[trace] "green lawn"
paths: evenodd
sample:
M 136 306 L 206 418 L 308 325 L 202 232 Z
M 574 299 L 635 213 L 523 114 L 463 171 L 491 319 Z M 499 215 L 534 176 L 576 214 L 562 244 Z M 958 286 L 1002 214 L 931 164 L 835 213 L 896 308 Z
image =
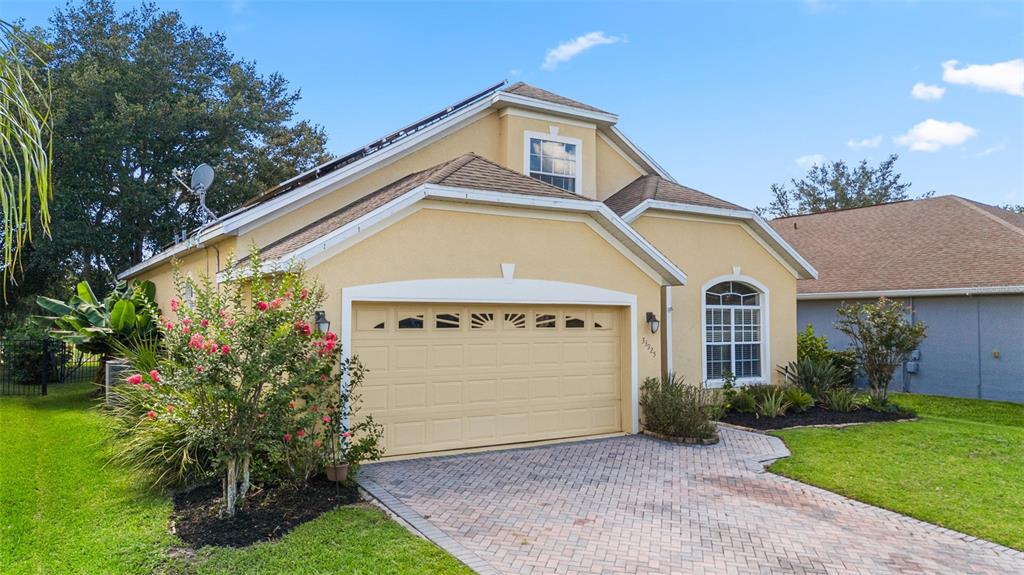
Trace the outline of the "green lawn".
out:
M 772 465 L 771 471 L 857 499 L 1024 551 L 1024 405 L 1007 403 L 903 394 L 895 394 L 895 402 L 916 410 L 921 420 L 914 422 L 880 423 L 836 429 L 808 428 L 776 432 L 783 438 L 793 455 Z
M 435 546 L 412 535 L 371 506 L 341 508 L 304 525 L 278 541 L 240 549 L 204 549 L 192 560 L 170 557 L 168 551 L 179 543 L 166 531 L 171 505 L 167 496 L 147 492 L 135 479 L 105 462 L 106 434 L 103 417 L 90 407 L 90 384 L 65 387 L 52 386 L 48 397 L 0 399 L 0 573 L 286 573 L 471 573 L 467 568 Z

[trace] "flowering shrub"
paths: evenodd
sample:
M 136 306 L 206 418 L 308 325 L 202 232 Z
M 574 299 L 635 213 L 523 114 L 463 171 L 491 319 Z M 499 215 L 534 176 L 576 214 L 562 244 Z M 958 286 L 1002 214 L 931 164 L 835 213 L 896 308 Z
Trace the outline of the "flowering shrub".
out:
M 167 303 L 172 315 L 161 319 L 164 347 L 152 369 L 128 375 L 116 415 L 126 426 L 127 446 L 121 454 L 142 456 L 151 463 L 154 448 L 178 469 L 162 469 L 164 476 L 185 480 L 213 472 L 222 474 L 226 512 L 231 516 L 250 487 L 254 457 L 258 468 L 270 468 L 275 460 L 284 461 L 292 476 L 303 481 L 320 470 L 331 446 L 325 446 L 324 433 L 347 420 L 333 415 L 350 409 L 350 390 L 338 387 L 343 375 L 357 386 L 364 372 L 356 360 L 340 362 L 340 345 L 334 332 L 320 333 L 309 323 L 326 298 L 321 286 L 308 282 L 301 268 L 267 275 L 262 272 L 258 253 L 252 252 L 246 277 L 233 276 L 216 286 L 205 277 L 198 282 L 175 273 L 176 296 Z M 190 300 L 181 296 L 188 292 L 195 294 Z M 347 442 L 337 447 L 344 452 Z

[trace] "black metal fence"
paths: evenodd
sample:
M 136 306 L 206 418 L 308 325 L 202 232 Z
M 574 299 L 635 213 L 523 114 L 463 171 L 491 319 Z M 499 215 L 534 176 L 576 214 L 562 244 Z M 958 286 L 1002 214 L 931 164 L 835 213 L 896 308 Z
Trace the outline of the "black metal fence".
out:
M 100 358 L 96 355 L 84 353 L 76 347 L 61 341 L 47 338 L 42 339 L 0 338 L 0 395 L 19 395 L 26 396 L 47 395 L 49 385 L 92 380 L 100 368 Z

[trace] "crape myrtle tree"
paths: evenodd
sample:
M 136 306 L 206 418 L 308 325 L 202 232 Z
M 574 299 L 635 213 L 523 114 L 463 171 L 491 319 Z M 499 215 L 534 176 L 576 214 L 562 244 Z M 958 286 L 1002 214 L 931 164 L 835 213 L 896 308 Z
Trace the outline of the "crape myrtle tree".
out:
M 866 376 L 872 400 L 879 406 L 888 405 L 888 389 L 894 372 L 920 344 L 926 337 L 926 325 L 921 322 L 909 322 L 906 317 L 907 309 L 902 303 L 882 297 L 876 302 L 868 304 L 860 303 L 844 304 L 836 311 L 839 317 L 834 326 L 849 337 L 858 363 Z
M 151 3 L 121 12 L 111 0 L 89 0 L 57 9 L 46 27 L 31 31 L 41 62 L 29 61 L 35 81 L 52 92 L 53 178 L 57 193 L 50 205 L 52 239 L 36 238 L 25 256 L 18 287 L 11 288 L 11 307 L 22 315 L 32 313 L 36 295 L 63 296 L 71 278 L 88 281 L 101 297 L 113 283 L 113 277 L 174 240 L 175 233 L 201 225 L 198 200 L 174 179 L 175 174 L 187 181 L 190 170 L 202 162 L 214 167 L 218 175 L 206 201 L 217 214 L 224 214 L 285 179 L 327 160 L 325 132 L 316 125 L 295 119 L 294 108 L 300 96 L 280 74 L 261 75 L 254 62 L 238 58 L 225 47 L 225 36 L 188 25 L 178 12 L 161 10 Z
M 322 286 L 308 280 L 301 268 L 265 275 L 256 251 L 240 274 L 230 270 L 228 280 L 215 286 L 207 277 L 198 281 L 176 274 L 177 296 L 167 302 L 168 315 L 160 320 L 165 351 L 149 372 L 140 371 L 128 376 L 121 403 L 132 408 L 120 412 L 121 419 L 133 418 L 124 449 L 144 459 L 151 449 L 138 446 L 160 446 L 159 451 L 173 451 L 175 443 L 189 444 L 192 451 L 179 457 L 183 467 L 193 465 L 189 458 L 199 455 L 223 480 L 226 515 L 233 516 L 250 489 L 253 458 L 279 454 L 294 468 L 296 460 L 305 459 L 299 479 L 307 479 L 322 463 L 321 429 L 342 424 L 335 406 L 347 403 L 347 393 L 342 393 L 339 373 L 353 369 L 352 362 L 340 363 L 340 345 L 334 332 L 319 333 L 311 322 L 325 298 Z M 352 441 L 351 433 L 342 433 L 343 442 Z M 172 435 L 176 441 L 167 441 L 160 434 Z M 361 377 L 362 369 L 356 366 L 354 370 Z

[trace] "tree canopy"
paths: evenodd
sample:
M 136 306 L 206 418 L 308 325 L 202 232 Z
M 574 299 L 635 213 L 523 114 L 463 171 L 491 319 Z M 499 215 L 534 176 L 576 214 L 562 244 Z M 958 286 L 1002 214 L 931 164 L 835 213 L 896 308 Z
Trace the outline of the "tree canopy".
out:
M 782 217 L 827 211 L 845 208 L 861 207 L 911 199 L 908 191 L 912 184 L 901 180 L 901 175 L 894 170 L 898 156 L 894 154 L 874 167 L 869 166 L 866 159 L 851 169 L 842 159 L 812 166 L 806 175 L 799 180 L 791 179 L 789 184 L 772 184 L 771 191 L 773 198 L 767 208 L 758 208 L 759 213 L 772 217 Z M 921 197 L 931 196 L 930 192 Z
M 204 161 L 217 169 L 217 179 L 206 199 L 209 206 L 221 215 L 284 179 L 327 160 L 326 136 L 321 127 L 294 119 L 294 108 L 300 97 L 279 74 L 260 75 L 254 62 L 238 59 L 225 47 L 225 36 L 185 24 L 177 11 L 162 11 L 151 4 L 119 13 L 112 0 L 91 0 L 55 11 L 46 28 L 33 31 L 43 55 L 53 96 L 55 198 L 52 207 L 52 240 L 35 242 L 26 256 L 26 270 L 15 294 L 25 302 L 54 285 L 71 286 L 81 278 L 96 286 L 111 286 L 114 274 L 139 262 L 172 241 L 176 232 L 201 225 L 198 199 L 174 180 L 175 174 L 187 181 L 190 170 Z M 38 78 L 45 78 L 40 64 Z

